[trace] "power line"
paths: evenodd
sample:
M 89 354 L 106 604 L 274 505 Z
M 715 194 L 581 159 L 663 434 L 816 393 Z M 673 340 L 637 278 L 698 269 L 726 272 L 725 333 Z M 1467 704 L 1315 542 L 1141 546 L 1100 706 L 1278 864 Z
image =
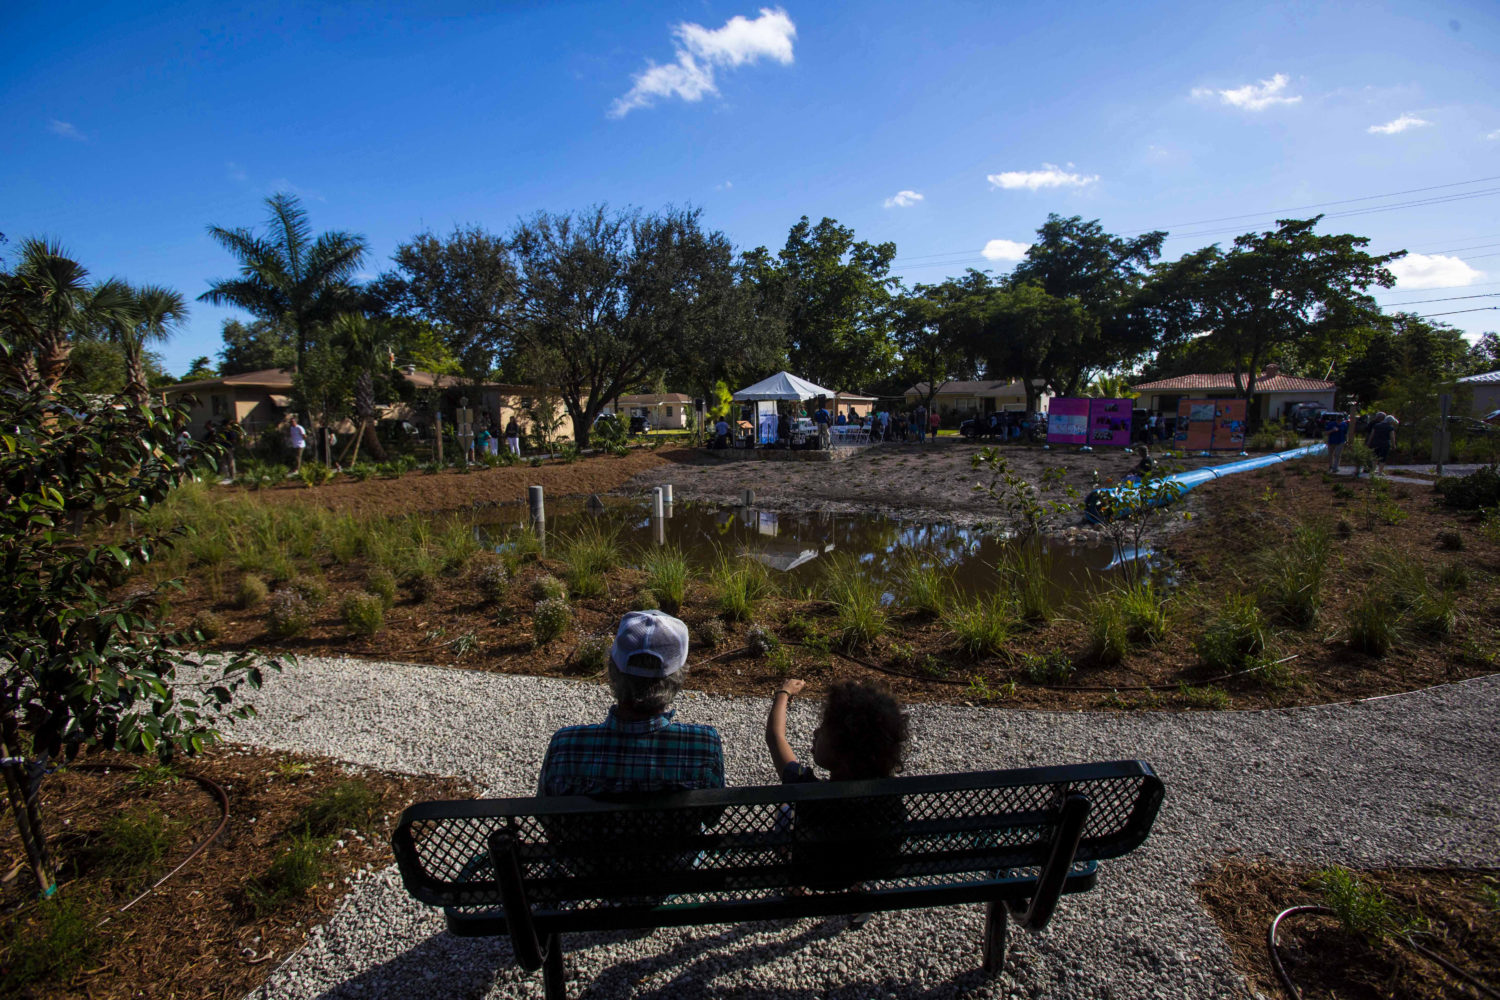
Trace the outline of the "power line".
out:
M 1414 300 L 1398 304 L 1401 305 L 1424 304 L 1436 302 L 1451 301 L 1482 298 L 1485 297 L 1500 297 L 1500 293 L 1483 293 L 1474 295 L 1448 297 L 1423 300 Z
M 1468 309 L 1443 312 L 1435 314 L 1424 314 L 1418 318 L 1433 318 L 1442 316 L 1481 311 L 1491 311 L 1500 310 L 1500 306 L 1491 306 L 1487 307 L 1480 307 Z

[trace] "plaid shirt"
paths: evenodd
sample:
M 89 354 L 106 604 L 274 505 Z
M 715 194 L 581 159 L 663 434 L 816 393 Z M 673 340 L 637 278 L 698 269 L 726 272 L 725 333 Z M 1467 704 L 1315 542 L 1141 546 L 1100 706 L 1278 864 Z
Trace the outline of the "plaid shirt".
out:
M 610 793 L 723 787 L 725 783 L 721 740 L 712 726 L 675 723 L 673 710 L 640 722 L 620 722 L 612 706 L 604 723 L 566 727 L 553 734 L 542 768 L 538 793 L 545 795 L 594 795 Z

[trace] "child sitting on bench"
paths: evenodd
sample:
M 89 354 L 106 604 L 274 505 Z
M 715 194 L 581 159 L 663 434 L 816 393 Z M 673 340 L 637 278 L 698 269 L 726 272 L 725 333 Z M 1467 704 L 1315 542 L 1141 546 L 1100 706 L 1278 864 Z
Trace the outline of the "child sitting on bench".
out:
M 828 780 L 839 781 L 888 778 L 899 771 L 909 734 L 907 720 L 896 701 L 886 691 L 869 684 L 842 681 L 830 688 L 819 727 L 813 732 L 812 761 L 829 772 Z M 820 890 L 847 890 L 854 880 L 837 875 L 842 862 L 859 850 L 858 833 L 904 821 L 900 796 L 845 802 L 832 806 L 811 802 L 798 804 L 794 816 L 782 815 L 777 828 L 793 830 L 793 861 L 814 865 L 828 877 L 808 881 L 808 888 Z M 792 697 L 802 691 L 805 681 L 789 678 L 775 693 L 766 728 L 767 744 L 783 784 L 820 781 L 813 769 L 799 760 L 786 739 L 786 714 Z

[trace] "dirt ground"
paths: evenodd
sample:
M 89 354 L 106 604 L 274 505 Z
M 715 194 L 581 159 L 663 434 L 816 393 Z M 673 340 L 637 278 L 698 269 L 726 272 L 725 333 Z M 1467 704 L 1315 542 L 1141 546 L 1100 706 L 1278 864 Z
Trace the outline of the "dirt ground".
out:
M 1285 919 L 1278 929 L 1278 950 L 1286 971 L 1305 998 L 1440 1000 L 1480 996 L 1474 988 L 1446 971 L 1440 964 L 1399 942 L 1400 934 L 1372 946 L 1345 930 L 1331 916 L 1299 914 Z M 1490 986 L 1500 986 L 1500 873 L 1492 869 L 1396 868 L 1355 872 L 1362 885 L 1385 896 L 1396 922 L 1410 927 L 1417 942 Z M 1197 885 L 1205 904 L 1223 931 L 1241 971 L 1264 997 L 1285 996 L 1267 953 L 1267 930 L 1275 915 L 1292 906 L 1325 904 L 1311 869 L 1268 862 L 1229 860 Z
M 402 810 L 418 800 L 471 797 L 476 790 L 457 779 L 392 774 L 313 756 L 224 744 L 166 770 L 151 768 L 149 759 L 93 754 L 42 783 L 39 808 L 60 881 L 56 901 L 40 903 L 8 809 L 0 831 L 0 994 L 30 1000 L 219 997 L 243 997 L 304 943 L 311 928 L 332 915 L 356 872 L 390 864 L 389 837 Z M 273 865 L 310 833 L 317 842 L 305 890 L 272 903 L 255 893 L 272 885 Z M 360 808 L 338 812 L 337 830 L 310 829 L 320 815 L 314 805 L 352 787 L 361 789 Z M 225 813 L 214 791 L 193 777 L 202 776 L 222 788 L 229 806 L 224 828 L 180 871 L 122 913 L 131 900 L 185 860 L 215 829 Z
M 680 449 L 660 453 L 666 462 L 646 469 L 624 488 L 628 491 L 644 491 L 667 482 L 673 485 L 674 498 L 738 504 L 746 488 L 755 491 L 756 506 L 771 510 L 825 510 L 840 513 L 878 513 L 894 517 L 943 520 L 971 524 L 995 520 L 999 515 L 993 502 L 973 487 L 989 475 L 974 468 L 973 459 L 986 446 L 960 438 L 945 437 L 926 444 L 886 443 L 863 449 L 850 458 L 832 461 L 758 459 L 745 452 Z M 1061 497 L 1067 485 L 1085 494 L 1099 481 L 1118 480 L 1133 469 L 1139 459 L 1123 449 L 1102 448 L 1089 453 L 1044 450 L 1038 446 L 1004 445 L 999 449 L 1012 471 L 1036 483 L 1046 469 L 1065 468 L 1065 477 L 1042 493 L 1047 498 Z M 1207 459 L 1189 455 L 1172 459 L 1182 470 L 1229 460 L 1225 455 Z

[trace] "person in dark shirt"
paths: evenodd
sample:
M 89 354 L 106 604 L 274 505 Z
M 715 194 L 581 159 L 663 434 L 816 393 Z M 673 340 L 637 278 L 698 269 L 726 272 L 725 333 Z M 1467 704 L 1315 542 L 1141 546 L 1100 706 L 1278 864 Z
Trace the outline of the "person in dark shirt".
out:
M 1394 444 L 1398 420 L 1394 415 L 1384 415 L 1382 419 L 1372 425 L 1369 432 L 1367 443 L 1376 456 L 1374 475 L 1384 475 L 1385 465 Z

